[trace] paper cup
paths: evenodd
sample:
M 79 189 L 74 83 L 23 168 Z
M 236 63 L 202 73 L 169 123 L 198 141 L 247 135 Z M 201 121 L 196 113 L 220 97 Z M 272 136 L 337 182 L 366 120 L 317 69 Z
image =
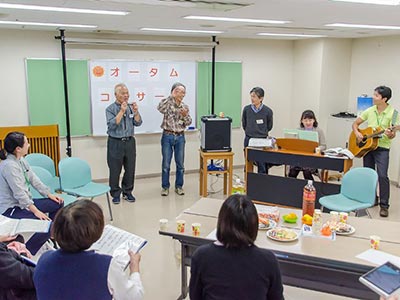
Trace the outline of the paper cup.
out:
M 336 211 L 331 211 L 330 213 L 330 217 L 332 222 L 337 222 L 335 223 L 339 222 L 339 213 Z
M 340 218 L 340 222 L 343 223 L 347 223 L 348 219 L 348 213 L 346 212 L 340 212 L 339 216 Z
M 159 223 L 160 230 L 165 231 L 167 229 L 168 223 L 168 219 L 161 219 L 160 218 Z
M 200 230 L 201 224 L 199 223 L 192 223 L 192 232 L 194 236 L 199 236 L 200 234 Z
M 185 222 L 186 224 L 185 220 L 177 220 L 177 232 L 182 233 L 185 231 Z
M 371 235 L 373 236 L 370 236 L 370 245 L 372 249 L 378 250 L 380 245 L 380 237 L 375 235 Z

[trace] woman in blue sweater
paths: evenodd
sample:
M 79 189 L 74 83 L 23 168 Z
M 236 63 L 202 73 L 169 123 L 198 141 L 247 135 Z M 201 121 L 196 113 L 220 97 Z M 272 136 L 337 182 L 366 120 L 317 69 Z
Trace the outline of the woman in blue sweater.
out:
M 191 260 L 190 300 L 226 299 L 235 300 L 283 300 L 283 290 L 279 265 L 273 253 L 266 249 L 261 249 L 254 245 L 258 231 L 258 216 L 255 206 L 247 196 L 236 194 L 227 198 L 220 210 L 217 225 L 217 241 L 200 247 L 195 252 Z
M 138 300 L 143 298 L 143 288 L 139 273 L 140 254 L 135 254 L 129 250 L 130 261 L 129 268 L 129 277 L 125 273 L 123 264 L 110 256 L 86 250 L 101 237 L 104 227 L 104 217 L 101 208 L 91 200 L 79 200 L 61 209 L 55 219 L 53 226 L 54 237 L 61 249 L 55 251 L 48 251 L 41 256 L 34 273 L 34 282 L 39 300 L 84 300 L 123 299 Z

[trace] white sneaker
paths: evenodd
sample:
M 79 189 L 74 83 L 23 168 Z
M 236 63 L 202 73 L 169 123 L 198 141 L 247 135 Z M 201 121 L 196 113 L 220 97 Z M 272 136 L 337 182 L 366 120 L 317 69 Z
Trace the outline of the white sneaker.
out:
M 175 191 L 178 195 L 184 195 L 185 194 L 183 189 L 181 188 L 176 188 Z
M 161 196 L 168 196 L 169 194 L 169 189 L 165 188 L 162 188 L 161 192 Z

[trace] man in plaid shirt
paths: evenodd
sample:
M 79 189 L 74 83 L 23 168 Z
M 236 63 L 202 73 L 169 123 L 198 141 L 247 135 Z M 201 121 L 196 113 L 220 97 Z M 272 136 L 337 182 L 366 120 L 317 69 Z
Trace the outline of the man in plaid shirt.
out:
M 158 106 L 158 110 L 164 115 L 161 127 L 163 130 L 161 141 L 162 153 L 162 187 L 161 196 L 168 196 L 169 192 L 170 183 L 169 179 L 171 162 L 173 153 L 175 157 L 176 169 L 175 192 L 179 195 L 184 195 L 183 185 L 184 177 L 184 156 L 185 138 L 184 129 L 192 123 L 192 119 L 189 113 L 189 107 L 183 101 L 186 91 L 185 86 L 181 83 L 173 83 L 171 90 L 171 95 L 161 101 Z

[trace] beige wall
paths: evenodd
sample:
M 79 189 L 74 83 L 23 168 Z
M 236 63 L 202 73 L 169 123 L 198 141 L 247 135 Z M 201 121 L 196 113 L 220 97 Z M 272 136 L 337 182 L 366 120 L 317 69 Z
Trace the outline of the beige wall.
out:
M 393 92 L 393 96 L 390 102 L 396 109 L 400 111 L 400 84 L 399 80 L 400 60 L 399 52 L 400 46 L 400 36 L 392 36 L 390 37 L 381 37 L 360 39 L 354 40 L 352 50 L 349 101 L 348 106 L 350 111 L 355 111 L 356 107 L 356 98 L 362 94 L 372 95 L 374 88 L 382 84 L 391 87 Z M 390 154 L 389 175 L 390 179 L 398 182 L 399 178 L 400 164 L 400 140 L 399 136 L 394 140 Z
M 393 104 L 400 109 L 398 74 L 400 67 L 400 58 L 397 53 L 400 46 L 400 37 L 384 37 L 360 39 L 328 39 L 289 41 L 277 40 L 223 39 L 217 49 L 216 57 L 218 61 L 241 61 L 243 65 L 242 98 L 242 106 L 249 104 L 249 90 L 255 86 L 262 86 L 266 92 L 265 103 L 274 110 L 274 127 L 271 134 L 279 137 L 283 129 L 298 126 L 300 114 L 305 109 L 314 109 L 322 127 L 326 132 L 328 116 L 332 113 L 348 109 L 354 111 L 357 96 L 365 93 L 371 94 L 374 87 L 380 84 L 386 84 L 392 87 L 394 92 Z M 0 30 L 0 64 L 2 68 L 0 75 L 1 88 L 0 93 L 1 108 L 0 115 L 0 126 L 28 125 L 28 118 L 25 76 L 25 58 L 60 58 L 60 41 L 53 39 L 57 32 L 26 31 L 20 30 Z M 73 59 L 125 59 L 148 60 L 211 60 L 210 50 L 199 49 L 111 47 L 67 46 L 67 57 Z M 97 179 L 107 178 L 106 153 L 106 137 L 79 137 L 72 139 L 73 154 L 87 160 L 93 168 L 93 177 Z M 159 174 L 161 162 L 159 134 L 137 135 L 138 152 L 137 175 Z M 187 133 L 186 170 L 198 170 L 199 132 Z M 232 146 L 235 153 L 235 165 L 243 164 L 242 146 L 243 134 L 242 129 L 234 129 L 232 136 Z M 390 178 L 397 181 L 399 172 L 399 163 L 400 139 L 396 139 L 391 153 Z M 195 39 L 165 37 L 161 40 L 209 41 L 209 38 Z M 150 36 L 108 36 L 112 38 L 156 39 Z M 69 36 L 86 37 L 95 37 L 89 34 L 76 34 L 70 33 Z M 62 154 L 64 155 L 65 141 L 62 141 Z M 345 135 L 349 133 L 337 132 Z
M 285 113 L 290 107 L 292 64 L 292 41 L 230 40 L 221 40 L 221 44 L 217 49 L 217 61 L 241 61 L 243 65 L 243 78 L 242 91 L 243 106 L 249 102 L 249 90 L 256 85 L 264 87 L 267 93 L 266 98 L 266 104 L 271 106 L 276 113 L 274 131 L 277 135 L 289 120 Z M 28 118 L 24 58 L 60 58 L 60 47 L 59 42 L 53 38 L 58 32 L 50 32 L 11 30 L 0 30 L 0 39 L 8 43 L 0 43 L 0 65 L 4 66 L 7 72 L 0 72 L 0 81 L 2 85 L 0 96 L 2 107 L 7 106 L 10 110 L 0 109 L 0 126 L 28 125 Z M 67 46 L 67 57 L 71 59 L 125 59 L 148 60 L 190 60 L 199 61 L 211 59 L 211 50 L 192 49 L 188 50 L 173 48 L 167 49 L 157 48 L 149 49 L 129 47 L 109 47 Z M 88 161 L 92 168 L 94 179 L 107 178 L 108 174 L 106 163 L 106 137 L 80 137 L 72 139 L 72 145 L 73 155 L 80 157 Z M 137 175 L 159 174 L 161 167 L 160 134 L 155 134 L 137 135 Z M 198 170 L 198 150 L 200 145 L 198 132 L 192 132 L 187 134 L 185 166 L 187 170 Z M 235 153 L 235 165 L 242 165 L 244 160 L 242 153 L 243 133 L 241 129 L 234 129 L 232 136 L 232 146 Z M 61 149 L 64 157 L 65 141 L 62 141 Z M 141 40 L 155 37 L 140 37 L 135 38 Z M 203 39 L 195 41 L 208 41 L 208 39 Z M 11 109 L 17 113 L 9 113 Z M 175 38 L 176 41 L 184 38 Z M 89 35 L 85 37 L 94 37 Z
M 327 131 L 327 122 L 331 114 L 334 113 L 346 110 L 348 103 L 348 98 L 350 83 L 351 53 L 352 54 L 352 39 L 329 39 L 324 41 L 323 49 L 322 62 L 320 101 L 319 114 L 318 112 L 320 127 Z
M 298 127 L 300 118 L 302 113 L 305 109 L 312 109 L 318 117 L 321 83 L 323 40 L 317 39 L 319 40 L 300 40 L 295 42 L 293 50 L 294 54 L 293 67 L 293 83 L 291 107 L 290 113 L 291 117 L 291 121 L 288 125 L 289 127 Z

